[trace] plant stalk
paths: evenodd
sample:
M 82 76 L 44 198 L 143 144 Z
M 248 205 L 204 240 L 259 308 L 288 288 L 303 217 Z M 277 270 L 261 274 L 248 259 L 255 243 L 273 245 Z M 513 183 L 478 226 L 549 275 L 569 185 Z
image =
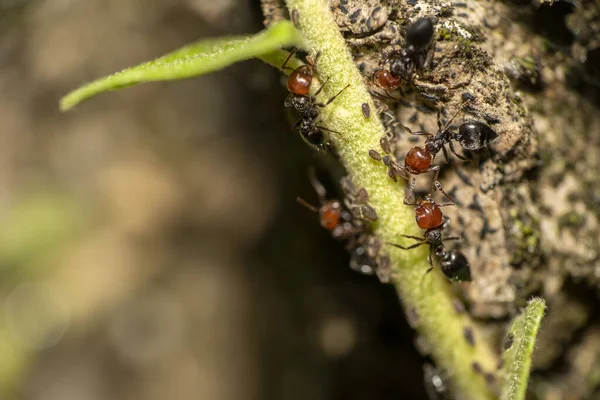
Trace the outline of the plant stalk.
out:
M 368 154 L 369 149 L 380 149 L 379 140 L 384 134 L 384 128 L 374 112 L 369 119 L 363 115 L 361 109 L 363 103 L 368 103 L 372 111 L 376 108 L 364 83 L 364 79 L 356 67 L 329 9 L 329 2 L 325 0 L 285 0 L 289 10 L 298 10 L 298 27 L 305 38 L 312 53 L 321 52 L 318 62 L 318 73 L 322 79 L 329 78 L 323 92 L 323 99 L 333 96 L 348 84 L 351 85 L 334 102 L 321 110 L 322 124 L 328 128 L 341 134 L 331 134 L 330 140 L 334 145 L 356 188 L 364 187 L 368 191 L 371 205 L 377 210 L 378 220 L 374 225 L 374 233 L 385 243 L 405 243 L 401 234 L 422 236 L 415 222 L 414 208 L 403 204 L 405 182 L 394 183 L 386 174 L 386 167 L 370 158 Z M 454 297 L 451 286 L 437 267 L 432 273 L 424 275 L 429 265 L 427 259 L 428 249 L 425 245 L 408 252 L 385 245 L 383 251 L 388 252 L 392 267 L 392 279 L 407 313 L 416 316 L 414 326 L 425 342 L 437 366 L 447 372 L 452 387 L 457 398 L 479 400 L 491 399 L 495 397 L 483 376 L 473 368 L 475 362 L 486 372 L 494 374 L 497 364 L 497 358 L 489 345 L 466 313 L 458 313 L 453 305 Z M 465 338 L 464 332 L 467 327 L 473 329 L 476 344 L 472 347 Z

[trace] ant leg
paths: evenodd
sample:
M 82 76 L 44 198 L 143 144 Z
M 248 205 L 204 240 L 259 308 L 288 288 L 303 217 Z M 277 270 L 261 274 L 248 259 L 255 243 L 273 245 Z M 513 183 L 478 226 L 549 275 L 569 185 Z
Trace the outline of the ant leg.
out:
M 446 237 L 442 239 L 445 241 L 450 241 L 461 240 L 464 238 L 461 236 L 449 236 L 451 237 Z
M 437 190 L 441 192 L 449 201 L 448 203 L 440 204 L 437 205 L 440 207 L 442 207 L 455 205 L 455 201 L 444 191 L 440 182 L 436 180 L 435 182 L 434 180 L 434 184 Z
M 327 82 L 328 82 L 329 78 L 327 78 L 323 83 L 317 90 L 314 95 L 315 96 L 316 96 L 320 93 Z
M 303 199 L 299 197 L 297 197 L 297 202 L 305 207 L 310 210 L 314 212 L 319 212 L 319 208 L 316 207 L 312 205 Z
M 324 107 L 331 103 L 333 101 L 345 90 L 349 87 L 350 87 L 350 84 L 349 84 L 341 90 L 335 95 L 329 99 L 326 103 L 316 103 L 316 105 L 320 107 Z M 316 95 L 318 93 L 315 93 L 315 97 Z
M 434 172 L 434 175 L 432 187 L 432 191 L 436 191 L 437 189 L 437 185 L 434 183 L 437 182 L 439 183 L 438 178 L 440 171 L 440 166 L 438 165 L 436 165 L 431 167 L 425 172 Z M 441 183 L 439 186 L 441 187 Z
M 321 55 L 321 51 L 319 50 L 314 57 L 307 56 L 307 61 L 312 67 L 316 69 L 316 64 L 318 60 Z
M 422 237 L 420 237 L 409 235 L 403 235 L 405 234 L 401 235 L 403 237 L 419 241 L 423 243 L 427 242 L 426 241 L 426 239 Z
M 437 122 L 438 130 L 441 131 L 442 129 L 443 124 L 442 121 L 442 109 L 438 109 L 437 114 Z
M 431 246 L 430 249 L 428 256 L 428 259 L 430 267 L 428 269 L 425 274 L 426 275 L 434 269 L 433 260 L 433 249 Z
M 401 52 L 397 50 L 395 50 L 387 54 L 385 59 L 379 63 L 380 66 L 385 64 L 395 55 Z
M 417 243 L 409 246 L 407 247 L 397 244 L 391 243 L 387 243 L 387 244 L 404 250 L 408 250 L 416 248 L 423 244 L 427 243 L 425 242 L 420 242 L 422 243 Z
M 341 134 L 341 133 L 337 131 L 333 130 L 330 129 L 322 126 L 316 125 L 314 126 L 317 128 L 325 131 L 334 133 L 342 135 Z
M 286 67 L 286 66 L 288 62 L 295 53 L 296 53 L 297 49 L 298 48 L 294 48 L 290 53 L 286 59 L 284 63 L 281 68 L 283 70 L 288 69 L 292 70 L 294 69 L 290 67 Z
M 443 229 L 447 227 L 450 223 L 451 222 L 451 218 L 446 216 L 443 216 L 443 221 L 441 227 L 441 229 Z
M 434 44 L 427 53 L 424 60 L 423 65 L 423 69 L 427 69 L 430 65 L 433 60 L 435 51 L 435 44 Z
M 448 155 L 447 150 L 445 147 L 445 145 L 443 145 L 442 148 L 443 153 L 445 160 L 447 164 L 449 163 L 449 159 Z
M 467 158 L 464 157 L 456 153 L 452 140 L 451 142 L 450 140 L 449 144 L 450 150 L 455 156 L 461 160 L 466 161 L 468 161 Z
M 318 179 L 316 175 L 316 172 L 314 167 L 309 168 L 309 180 L 314 189 L 318 196 L 321 203 L 324 203 L 326 200 L 326 189 Z
M 284 102 L 284 107 L 293 107 L 292 100 L 294 96 L 294 94 L 293 93 L 289 93 Z
M 413 177 L 410 184 L 408 192 L 404 200 L 404 204 L 407 205 L 415 205 L 416 207 L 416 202 L 414 198 L 414 192 L 416 184 L 416 179 L 417 178 Z M 412 198 L 412 203 L 409 203 L 409 198 Z

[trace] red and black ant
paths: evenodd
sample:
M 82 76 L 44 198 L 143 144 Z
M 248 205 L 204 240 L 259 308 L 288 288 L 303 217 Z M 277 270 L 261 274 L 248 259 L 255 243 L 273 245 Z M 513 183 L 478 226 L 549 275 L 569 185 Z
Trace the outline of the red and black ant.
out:
M 309 94 L 310 88 L 316 69 L 316 61 L 321 53 L 317 53 L 314 60 L 308 60 L 308 64 L 305 64 L 293 70 L 288 79 L 287 87 L 290 92 L 284 103 L 284 107 L 293 107 L 301 117 L 292 129 L 298 129 L 300 134 L 307 143 L 319 149 L 324 147 L 324 136 L 322 131 L 327 131 L 335 133 L 340 133 L 316 124 L 319 117 L 319 112 L 318 107 L 323 108 L 329 104 L 346 89 L 351 85 L 348 85 L 324 103 L 317 102 L 316 97 L 323 89 L 328 79 L 318 88 L 314 95 Z M 294 49 L 283 64 L 282 69 L 292 69 L 285 66 L 297 49 Z
M 393 246 L 406 250 L 416 248 L 424 244 L 430 245 L 430 250 L 428 258 L 430 267 L 426 272 L 426 274 L 430 272 L 434 269 L 433 258 L 434 253 L 440 260 L 440 266 L 442 271 L 449 279 L 459 281 L 471 281 L 470 266 L 464 254 L 459 251 L 446 251 L 443 241 L 460 240 L 461 236 L 452 236 L 444 238 L 441 231 L 448 225 L 449 219 L 443 216 L 440 207 L 453 205 L 454 201 L 446 195 L 451 203 L 437 204 L 433 198 L 429 196 L 418 200 L 414 203 L 410 204 L 405 201 L 405 204 L 416 205 L 415 214 L 417 222 L 420 228 L 425 229 L 424 237 L 420 237 L 409 235 L 400 235 L 402 236 L 417 241 L 417 243 L 407 246 L 391 243 L 387 243 Z
M 431 63 L 434 53 L 434 46 L 432 46 L 434 33 L 434 25 L 431 19 L 426 17 L 418 20 L 408 26 L 405 39 L 407 45 L 401 50 L 393 52 L 386 57 L 382 64 L 390 62 L 389 69 L 383 68 L 374 72 L 371 79 L 374 84 L 385 91 L 388 96 L 394 98 L 386 91 L 398 89 L 404 81 L 410 82 L 415 71 L 421 70 L 427 68 Z
M 309 170 L 309 179 L 311 184 L 315 190 L 319 199 L 320 207 L 313 206 L 305 200 L 299 197 L 297 199 L 298 202 L 310 210 L 319 213 L 320 222 L 322 227 L 331 232 L 333 237 L 340 240 L 347 239 L 356 234 L 361 233 L 365 229 L 362 223 L 358 223 L 352 214 L 344 209 L 341 202 L 336 199 L 327 200 L 325 187 L 319 181 L 316 177 L 313 169 Z M 372 221 L 376 220 L 377 216 L 373 208 L 365 202 L 368 201 L 368 195 L 365 189 L 361 189 L 357 194 L 364 203 L 360 205 L 356 205 L 360 211 L 360 219 L 370 220 Z
M 400 165 L 394 161 L 388 161 L 393 168 L 388 167 L 388 173 L 395 181 L 397 175 L 406 178 L 409 174 L 416 175 L 434 171 L 432 190 L 439 190 L 447 197 L 438 180 L 440 165 L 433 165 L 435 157 L 441 150 L 448 163 L 448 155 L 445 145 L 448 144 L 451 152 L 459 159 L 466 161 L 467 159 L 456 152 L 453 141 L 456 140 L 466 150 L 478 150 L 486 146 L 498 136 L 490 127 L 483 123 L 475 121 L 467 121 L 460 125 L 457 132 L 450 130 L 451 124 L 462 109 L 462 105 L 446 124 L 442 125 L 441 112 L 438 112 L 438 131 L 435 135 L 424 131 L 414 132 L 404 125 L 400 124 L 403 129 L 412 135 L 426 136 L 424 147 L 418 146 L 412 147 L 405 156 L 404 165 Z M 376 150 L 369 150 L 370 157 L 378 161 L 386 161 Z M 385 153 L 390 154 L 391 150 L 386 138 L 382 138 L 381 145 Z M 416 184 L 416 179 L 413 175 L 409 188 L 407 198 L 411 197 Z

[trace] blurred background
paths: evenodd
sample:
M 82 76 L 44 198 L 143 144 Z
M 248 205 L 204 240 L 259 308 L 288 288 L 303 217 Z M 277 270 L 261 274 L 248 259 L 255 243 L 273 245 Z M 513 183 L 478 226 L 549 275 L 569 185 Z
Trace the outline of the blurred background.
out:
M 307 181 L 307 168 L 315 162 L 315 154 L 292 132 L 282 104 L 286 94 L 279 72 L 254 60 L 211 75 L 188 81 L 148 84 L 99 96 L 62 115 L 58 110 L 58 98 L 85 82 L 163 54 L 199 38 L 256 32 L 263 28 L 258 0 L 0 0 L 0 384 L 0 399 L 65 400 L 138 399 L 425 399 L 422 362 L 392 287 L 348 270 L 348 254 L 318 224 L 317 216 L 295 203 L 298 194 L 313 203 L 318 200 Z

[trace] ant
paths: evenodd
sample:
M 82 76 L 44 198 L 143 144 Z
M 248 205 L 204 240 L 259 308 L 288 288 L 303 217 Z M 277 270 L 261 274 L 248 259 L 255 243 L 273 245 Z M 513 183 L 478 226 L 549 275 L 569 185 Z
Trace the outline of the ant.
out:
M 384 64 L 390 61 L 389 69 L 383 68 L 374 72 L 371 79 L 374 84 L 384 90 L 389 97 L 394 98 L 386 91 L 398 89 L 403 81 L 410 81 L 415 71 L 424 69 L 428 67 L 433 59 L 434 51 L 434 46 L 431 46 L 434 34 L 434 28 L 433 21 L 427 17 L 418 20 L 408 26 L 405 38 L 407 46 L 402 50 L 393 52 L 381 63 Z
M 392 177 L 391 166 L 387 173 L 395 180 L 398 175 L 406 177 L 410 174 L 417 175 L 429 172 L 434 172 L 432 190 L 439 190 L 447 197 L 438 179 L 440 171 L 440 165 L 432 165 L 436 155 L 442 150 L 447 163 L 448 155 L 445 145 L 448 144 L 451 152 L 460 160 L 467 161 L 467 159 L 456 152 L 453 141 L 455 140 L 466 150 L 474 151 L 483 148 L 498 137 L 497 133 L 484 123 L 476 121 L 467 121 L 460 125 L 457 133 L 450 130 L 451 124 L 463 108 L 462 104 L 457 111 L 447 123 L 442 125 L 440 110 L 437 117 L 438 130 L 435 135 L 424 131 L 413 132 L 407 127 L 401 124 L 400 125 L 405 131 L 412 135 L 427 136 L 424 146 L 413 146 L 406 155 L 403 166 L 391 161 L 389 162 L 394 171 Z M 413 194 L 416 183 L 416 179 L 413 175 L 409 188 L 407 199 Z M 373 159 L 380 161 L 384 159 L 376 150 L 370 150 L 369 154 Z M 389 143 L 382 143 L 388 139 L 383 138 L 380 142 L 383 149 L 387 154 L 391 154 Z
M 298 202 L 310 210 L 319 213 L 320 222 L 322 227 L 331 232 L 333 237 L 341 240 L 349 238 L 355 234 L 359 233 L 364 229 L 362 225 L 357 225 L 351 213 L 344 210 L 341 202 L 336 199 L 327 200 L 326 195 L 326 189 L 316 177 L 314 170 L 312 168 L 309 172 L 309 179 L 319 199 L 320 207 L 313 206 L 305 200 L 299 197 L 297 199 Z M 363 212 L 361 206 L 361 218 L 375 220 L 376 215 L 370 206 L 365 206 L 373 212 Z
M 313 60 L 308 59 L 309 63 L 296 68 L 290 75 L 287 83 L 287 87 L 290 92 L 284 103 L 284 107 L 291 107 L 295 109 L 300 116 L 299 121 L 294 125 L 293 129 L 298 129 L 301 136 L 307 143 L 319 149 L 324 147 L 324 136 L 322 131 L 327 131 L 340 134 L 340 133 L 316 124 L 319 117 L 319 112 L 317 107 L 324 108 L 333 101 L 346 89 L 351 85 L 348 85 L 324 103 L 317 102 L 316 97 L 322 90 L 328 81 L 328 79 L 318 88 L 314 95 L 310 95 L 309 92 L 313 77 L 316 70 L 316 61 L 320 55 L 320 51 Z M 282 69 L 292 69 L 285 66 L 297 49 L 294 49 L 283 64 Z
M 424 244 L 429 244 L 430 248 L 428 259 L 430 267 L 426 272 L 426 274 L 432 271 L 434 267 L 433 262 L 433 253 L 440 259 L 440 266 L 442 271 L 449 279 L 459 281 L 471 281 L 470 266 L 466 258 L 463 253 L 454 250 L 446 251 L 443 241 L 460 240 L 460 236 L 443 237 L 442 230 L 449 224 L 449 218 L 444 217 L 440 209 L 442 207 L 454 205 L 454 201 L 446 195 L 450 202 L 443 204 L 437 204 L 431 196 L 427 195 L 424 199 L 420 198 L 414 203 L 410 204 L 405 200 L 405 204 L 416 206 L 415 211 L 416 220 L 419 227 L 426 230 L 422 237 L 407 235 L 401 236 L 417 241 L 417 243 L 407 246 L 391 243 L 387 243 L 393 246 L 406 250 L 416 248 Z

